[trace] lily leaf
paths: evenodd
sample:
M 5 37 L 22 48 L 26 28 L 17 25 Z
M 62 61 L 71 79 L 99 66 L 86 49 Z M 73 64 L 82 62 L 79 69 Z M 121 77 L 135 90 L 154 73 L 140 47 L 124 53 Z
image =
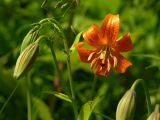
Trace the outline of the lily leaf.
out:
M 45 91 L 44 93 L 52 94 L 53 95 L 57 97 L 57 98 L 61 98 L 60 99 L 71 103 L 72 101 L 69 97 L 68 95 L 54 91 Z
M 93 107 L 93 101 L 89 101 L 83 105 L 79 115 L 78 114 L 78 119 L 76 120 L 88 120 L 94 108 Z
M 41 120 L 53 120 L 51 113 L 48 106 L 40 99 L 36 97 L 33 97 L 33 102 L 37 111 L 38 115 Z
M 71 52 L 75 50 L 75 46 L 79 41 L 82 34 L 82 32 L 81 32 L 79 33 L 78 33 L 71 47 L 70 46 L 70 50 Z
M 83 105 L 78 116 L 77 120 L 89 120 L 91 114 L 94 109 L 95 109 L 96 105 L 98 105 L 102 100 L 104 96 L 105 95 L 108 88 L 109 87 L 105 84 L 106 85 L 101 85 L 103 86 L 99 89 L 98 94 L 98 95 L 93 101 L 89 101 Z

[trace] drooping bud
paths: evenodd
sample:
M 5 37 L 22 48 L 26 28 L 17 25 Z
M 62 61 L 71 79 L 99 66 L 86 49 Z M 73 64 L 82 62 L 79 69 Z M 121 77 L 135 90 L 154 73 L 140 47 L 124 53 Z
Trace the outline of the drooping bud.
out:
M 14 78 L 18 79 L 31 65 L 34 61 L 36 57 L 39 47 L 38 43 L 37 42 L 33 42 L 35 43 L 32 43 L 22 51 L 22 52 L 18 58 L 16 64 L 13 76 L 14 76 Z
M 127 91 L 121 99 L 119 103 L 118 104 L 116 112 L 116 120 L 133 120 L 135 109 L 135 102 L 136 92 L 132 89 L 131 89 Z
M 160 114 L 159 109 L 159 105 L 157 104 L 155 108 L 154 113 L 153 111 L 147 119 L 148 120 L 160 120 Z
M 34 27 L 34 28 L 30 30 L 24 38 L 22 43 L 21 46 L 21 52 L 30 44 L 36 40 L 38 36 L 38 27 Z

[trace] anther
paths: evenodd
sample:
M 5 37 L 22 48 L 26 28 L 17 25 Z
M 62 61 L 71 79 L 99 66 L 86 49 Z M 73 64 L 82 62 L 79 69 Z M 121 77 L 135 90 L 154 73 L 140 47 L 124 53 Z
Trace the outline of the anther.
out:
M 113 62 L 113 67 L 116 67 L 118 62 L 117 58 L 114 56 L 112 56 Z
M 100 71 L 104 68 L 101 66 L 99 70 Z
M 93 68 L 98 59 L 96 58 L 94 58 L 91 63 L 90 66 L 92 68 Z
M 92 52 L 92 54 L 91 52 L 87 60 L 90 61 L 93 56 L 96 52 Z
M 109 59 L 107 59 L 107 71 L 110 71 L 111 66 L 110 63 Z
M 100 55 L 100 59 L 104 59 L 106 55 L 106 51 L 103 51 Z

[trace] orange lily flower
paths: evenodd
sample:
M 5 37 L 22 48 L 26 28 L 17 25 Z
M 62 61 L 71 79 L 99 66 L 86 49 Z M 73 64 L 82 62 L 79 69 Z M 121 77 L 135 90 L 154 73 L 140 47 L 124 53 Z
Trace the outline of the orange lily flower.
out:
M 87 31 L 83 33 L 83 37 L 86 42 L 94 48 L 92 49 L 90 49 L 84 48 L 84 44 L 83 42 L 79 42 L 76 47 L 77 48 L 80 60 L 86 63 L 90 63 L 91 68 L 94 69 L 94 73 L 98 75 L 107 76 L 108 76 L 110 69 L 112 68 L 118 72 L 120 73 L 124 73 L 128 67 L 132 65 L 132 63 L 122 56 L 120 53 L 123 52 L 129 51 L 133 49 L 133 47 L 130 36 L 130 33 L 125 34 L 122 38 L 118 39 L 117 39 L 120 27 L 119 16 L 120 15 L 115 15 L 109 14 L 104 18 L 101 28 L 97 28 L 99 27 L 95 24 L 92 25 Z

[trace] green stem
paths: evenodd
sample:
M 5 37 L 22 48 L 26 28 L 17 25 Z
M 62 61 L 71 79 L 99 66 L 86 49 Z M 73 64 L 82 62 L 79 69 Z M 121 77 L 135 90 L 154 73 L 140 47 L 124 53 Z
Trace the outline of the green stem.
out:
M 68 71 L 69 81 L 71 92 L 72 103 L 75 117 L 76 119 L 78 114 L 77 106 L 75 100 L 75 95 L 73 87 L 72 78 L 71 68 L 70 61 L 70 51 L 68 47 L 67 42 L 65 38 L 65 36 L 63 30 L 61 26 L 55 19 L 51 18 L 47 18 L 42 20 L 38 23 L 41 24 L 42 24 L 46 22 L 52 23 L 50 24 L 53 25 L 60 33 L 63 37 L 63 42 L 65 50 L 67 57 L 67 65 Z M 54 51 L 53 46 L 50 46 L 52 44 L 49 44 L 50 48 L 51 48 L 52 55 L 54 60 L 56 64 L 57 65 L 58 65 L 56 59 Z M 58 72 L 58 68 L 56 65 L 57 70 Z
M 62 86 L 64 90 L 64 93 L 65 91 L 68 95 L 69 94 L 65 84 L 64 82 L 65 82 L 62 78 L 62 76 L 60 70 L 58 66 L 58 62 L 56 56 L 53 46 L 53 44 L 51 40 L 47 40 L 47 43 L 51 51 L 53 59 L 55 63 L 55 68 L 57 72 L 59 78 L 61 82 Z
M 149 91 L 144 80 L 142 79 L 137 79 L 134 83 L 131 88 L 132 90 L 133 88 L 133 91 L 140 82 L 143 87 L 145 93 L 147 105 L 148 110 L 148 114 L 150 114 L 152 110 L 151 107 L 151 103 L 150 98 Z
M 75 99 L 75 95 L 73 87 L 72 78 L 71 66 L 70 61 L 70 52 L 68 47 L 67 42 L 65 38 L 64 33 L 63 36 L 64 40 L 63 38 L 64 47 L 66 52 L 67 58 L 67 62 L 68 74 L 70 86 L 71 91 L 72 103 L 73 108 L 75 117 L 76 120 L 78 115 L 77 105 Z
M 16 85 L 15 87 L 6 101 L 3 105 L 0 111 L 0 115 L 1 115 L 3 111 L 12 97 L 14 94 L 20 83 L 20 80 L 19 80 Z
M 31 85 L 30 78 L 28 76 L 27 79 L 28 77 L 27 82 L 27 108 L 28 116 L 28 120 L 31 120 L 31 98 L 30 89 Z
M 159 113 L 159 108 L 160 108 L 159 104 L 156 104 L 155 108 L 155 112 Z
M 69 79 L 69 83 L 70 85 L 72 98 L 75 99 L 75 95 L 73 87 L 73 85 L 72 80 L 73 82 L 72 77 L 71 69 L 70 62 L 70 57 L 68 57 L 67 60 L 68 73 L 69 77 L 68 75 Z
M 73 109 L 74 111 L 75 118 L 76 120 L 78 115 L 77 106 L 75 100 L 75 95 L 73 87 L 72 78 L 71 68 L 70 61 L 70 57 L 68 57 L 67 60 L 67 64 L 68 70 L 69 80 L 71 92 L 72 102 Z
M 75 117 L 76 120 L 78 115 L 77 105 L 75 99 L 75 95 L 73 87 L 72 78 L 71 66 L 70 61 L 70 51 L 68 47 L 67 41 L 66 41 L 64 33 L 62 28 L 61 25 L 59 25 L 57 21 L 53 19 L 51 19 L 51 22 L 56 23 L 56 24 L 58 27 L 60 31 L 62 36 L 63 36 L 63 42 L 65 50 L 67 57 L 67 62 L 68 74 L 70 86 L 71 91 L 72 103 L 73 108 Z

